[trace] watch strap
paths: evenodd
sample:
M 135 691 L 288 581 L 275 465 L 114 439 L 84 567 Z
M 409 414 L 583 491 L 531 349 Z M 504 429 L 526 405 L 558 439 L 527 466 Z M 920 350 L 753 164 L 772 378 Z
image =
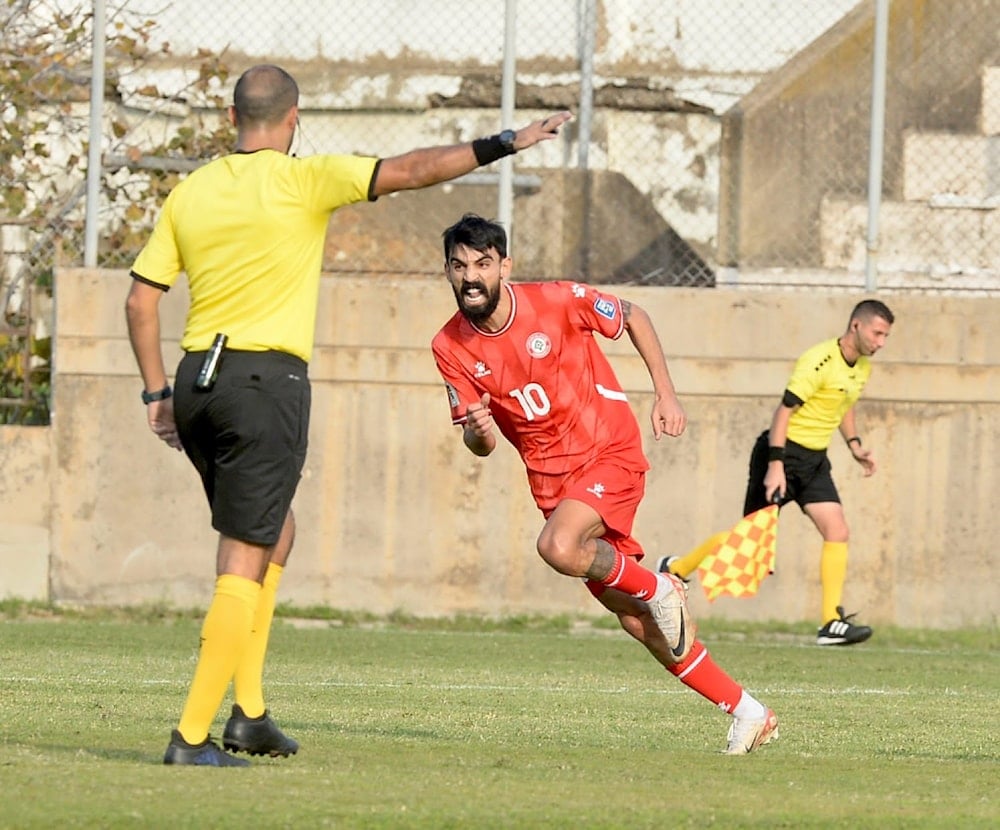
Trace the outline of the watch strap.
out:
M 159 401 L 172 397 L 172 387 L 168 384 L 161 389 L 153 392 L 142 391 L 141 396 L 142 402 L 147 405 L 152 402 Z

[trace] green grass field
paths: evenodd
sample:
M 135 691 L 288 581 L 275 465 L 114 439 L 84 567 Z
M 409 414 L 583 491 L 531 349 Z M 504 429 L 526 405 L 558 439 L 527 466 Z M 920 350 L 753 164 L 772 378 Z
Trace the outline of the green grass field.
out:
M 193 671 L 199 616 L 156 611 L 56 613 L 9 604 L 0 605 L 1 827 L 82 827 L 259 828 L 282 827 L 530 828 L 817 827 L 887 828 L 999 826 L 1000 658 L 996 630 L 937 633 L 878 630 L 872 642 L 850 649 L 819 649 L 807 630 L 781 626 L 739 627 L 703 620 L 700 633 L 716 659 L 779 714 L 781 739 L 748 757 L 721 756 L 730 719 L 656 666 L 638 645 L 610 626 L 560 619 L 438 622 L 277 619 L 267 682 L 272 713 L 303 748 L 294 758 L 255 760 L 253 769 L 164 768 L 161 759 Z M 213 732 L 220 735 L 229 701 Z

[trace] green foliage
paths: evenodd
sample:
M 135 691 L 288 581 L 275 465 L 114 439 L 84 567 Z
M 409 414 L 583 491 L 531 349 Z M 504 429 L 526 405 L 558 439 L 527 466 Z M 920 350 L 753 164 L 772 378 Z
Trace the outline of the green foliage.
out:
M 10 621 L 0 623 L 0 719 L 4 724 L 0 786 L 4 793 L 4 825 L 15 827 L 122 827 L 554 828 L 689 827 L 748 828 L 975 828 L 995 825 L 997 814 L 999 656 L 962 632 L 896 632 L 892 645 L 877 638 L 854 649 L 821 649 L 811 645 L 812 631 L 794 638 L 759 627 L 750 635 L 706 620 L 701 632 L 715 659 L 777 711 L 781 722 L 779 740 L 748 757 L 721 756 L 729 718 L 663 671 L 628 636 L 578 627 L 573 634 L 541 628 L 495 630 L 432 628 L 417 630 L 382 620 L 380 625 L 301 625 L 301 617 L 278 618 L 272 634 L 266 684 L 269 705 L 278 722 L 302 744 L 299 755 L 288 759 L 256 758 L 248 770 L 163 769 L 162 755 L 183 704 L 198 644 L 200 620 L 179 615 L 128 620 L 57 611 L 46 619 L 21 606 Z M 230 700 L 226 701 L 212 730 L 220 736 Z
M 92 46 L 92 5 L 88 2 L 54 4 L 46 0 L 9 0 L 0 7 L 0 21 L 4 34 L 0 47 L 0 224 L 14 224 L 27 230 L 28 246 L 11 278 L 23 294 L 35 287 L 51 287 L 53 270 L 60 263 L 83 264 L 84 208 Z M 103 158 L 126 158 L 125 165 L 104 169 L 101 215 L 108 218 L 99 243 L 98 263 L 118 268 L 131 262 L 149 235 L 159 205 L 180 176 L 149 159 L 181 160 L 190 168 L 230 148 L 234 131 L 224 118 L 224 104 L 218 93 L 230 75 L 222 56 L 202 50 L 194 57 L 192 77 L 185 88 L 164 91 L 149 83 L 133 92 L 147 102 L 147 107 L 117 108 L 136 70 L 169 55 L 169 45 L 156 45 L 156 21 L 130 12 L 125 0 L 107 8 L 105 109 L 112 122 Z M 41 371 L 36 360 L 28 372 L 16 344 L 0 343 L 0 398 L 16 401 L 0 404 L 0 423 L 48 424 L 49 392 L 48 370 Z M 138 129 L 152 118 L 167 118 L 163 142 L 151 145 Z M 9 287 L 0 278 L 0 301 L 9 326 L 20 310 L 8 308 Z M 187 118 L 163 116 L 179 104 L 189 107 Z M 0 267 L 8 267 L 0 250 Z M 33 330 L 29 322 L 18 330 Z
M 0 406 L 0 424 L 44 425 L 49 423 L 49 414 L 51 338 L 38 339 L 15 335 L 0 335 L 0 397 L 18 402 Z
M 82 37 L 88 17 L 78 9 L 65 13 L 52 8 L 52 4 L 29 0 L 16 3 L 8 2 L 3 13 L 4 36 L 0 48 L 0 95 L 5 117 L 0 120 L 0 215 L 6 220 L 13 218 L 44 220 L 51 199 L 58 199 L 62 188 L 47 163 L 53 141 L 73 128 L 73 104 L 86 100 L 88 75 L 84 73 L 90 45 Z

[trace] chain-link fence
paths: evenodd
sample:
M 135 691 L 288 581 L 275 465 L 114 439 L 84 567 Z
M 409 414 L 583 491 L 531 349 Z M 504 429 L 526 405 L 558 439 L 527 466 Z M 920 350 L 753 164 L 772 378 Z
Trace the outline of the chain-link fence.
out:
M 875 3 L 861 3 L 722 115 L 721 194 L 716 258 L 723 280 L 729 268 L 741 282 L 840 284 L 874 264 L 879 288 L 993 291 L 1000 289 L 1000 164 L 1000 40 L 996 22 L 1000 17 L 1000 4 L 994 0 L 922 3 L 899 0 L 887 4 L 884 130 L 874 138 L 885 142 L 879 161 L 882 187 L 870 199 L 873 49 L 876 42 Z
M 160 201 L 179 176 L 230 147 L 234 135 L 224 117 L 236 76 L 255 62 L 280 63 L 295 75 L 303 92 L 296 153 L 344 152 L 388 156 L 419 146 L 464 141 L 567 107 L 576 117 L 557 140 L 513 157 L 511 231 L 517 276 L 680 286 L 749 285 L 863 285 L 865 269 L 875 263 L 878 288 L 1000 291 L 1000 41 L 996 36 L 1000 0 L 889 0 L 881 191 L 871 195 L 872 82 L 878 0 L 524 0 L 302 1 L 106 0 L 107 46 L 97 264 L 127 268 L 148 233 Z M 93 2 L 86 0 L 6 0 L 0 86 L 0 209 L 4 360 L 0 404 L 32 405 L 45 389 L 47 296 L 53 265 L 82 263 Z M 324 266 L 328 271 L 440 273 L 439 231 L 467 209 L 497 217 L 501 183 L 497 164 L 457 183 L 340 211 L 332 220 Z M 501 124 L 505 62 L 516 79 L 513 123 Z

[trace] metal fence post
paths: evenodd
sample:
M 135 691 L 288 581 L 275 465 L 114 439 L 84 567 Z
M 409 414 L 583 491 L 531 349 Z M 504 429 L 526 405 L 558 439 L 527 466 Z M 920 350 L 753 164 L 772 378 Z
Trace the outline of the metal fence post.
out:
M 516 0 L 505 0 L 505 14 L 503 68 L 501 94 L 501 124 L 503 128 L 513 128 L 514 113 L 516 102 L 516 10 L 517 4 Z M 508 243 L 508 256 L 512 256 L 513 242 L 512 218 L 513 214 L 513 158 L 509 156 L 500 160 L 498 195 L 498 221 L 507 229 Z
M 882 186 L 886 92 L 888 23 L 890 0 L 876 0 L 876 17 L 874 29 L 870 140 L 868 186 L 868 211 L 865 272 L 865 289 L 873 292 L 877 287 L 877 271 L 879 247 L 879 217 L 882 195 Z
M 593 83 L 596 16 L 596 0 L 582 0 L 582 11 L 580 47 L 580 95 L 578 119 L 578 168 L 586 171 L 589 166 L 589 151 L 593 114 L 593 98 L 594 90 Z
M 96 267 L 97 261 L 99 199 L 102 169 L 102 126 L 105 77 L 105 57 L 106 15 L 105 0 L 93 0 L 91 87 L 90 92 L 89 139 L 87 174 L 84 249 L 84 266 L 90 268 Z

